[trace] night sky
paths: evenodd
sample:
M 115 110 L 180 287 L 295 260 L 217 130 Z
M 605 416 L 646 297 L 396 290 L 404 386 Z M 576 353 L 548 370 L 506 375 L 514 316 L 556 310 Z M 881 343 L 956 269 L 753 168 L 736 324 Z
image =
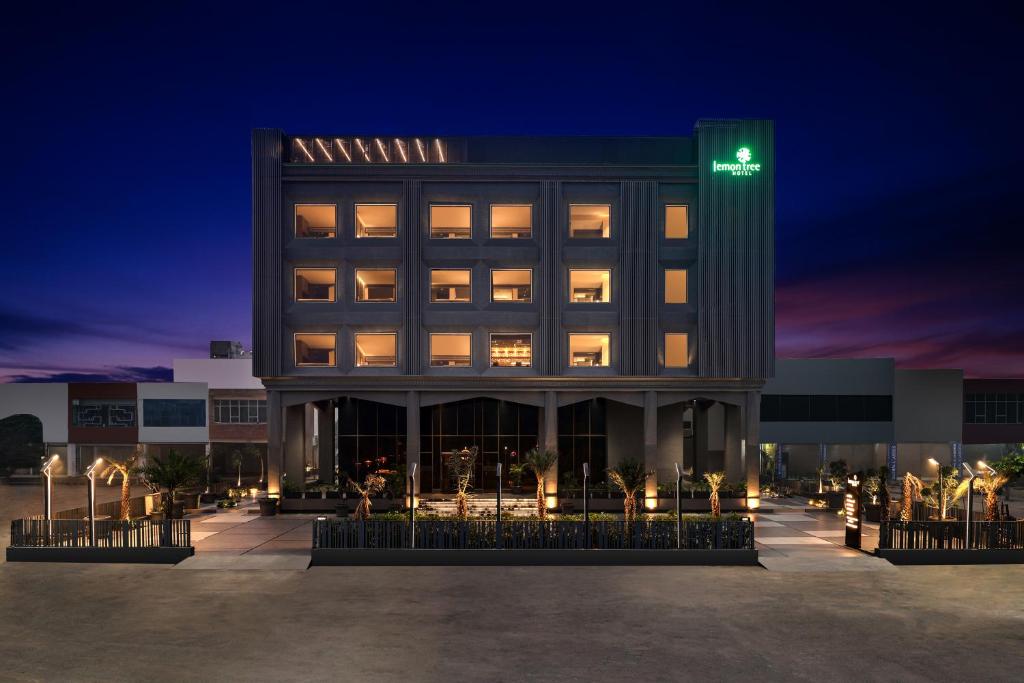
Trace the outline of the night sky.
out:
M 298 132 L 453 135 L 517 134 L 688 135 L 699 117 L 765 117 L 777 121 L 777 350 L 781 357 L 895 356 L 902 367 L 962 367 L 969 376 L 1024 376 L 1021 172 L 1021 19 L 988 3 L 971 3 L 945 15 L 934 4 L 898 15 L 904 3 L 857 3 L 849 14 L 822 14 L 827 4 L 792 5 L 785 16 L 770 11 L 770 3 L 716 10 L 703 3 L 656 11 L 643 2 L 561 9 L 556 4 L 482 3 L 444 12 L 431 2 L 410 10 L 393 3 L 317 6 L 291 2 L 245 12 L 207 3 L 139 3 L 117 9 L 44 7 L 31 15 L 6 14 L 2 32 L 3 242 L 0 251 L 0 379 L 167 379 L 172 357 L 204 357 L 209 339 L 250 340 L 250 129 L 263 126 Z

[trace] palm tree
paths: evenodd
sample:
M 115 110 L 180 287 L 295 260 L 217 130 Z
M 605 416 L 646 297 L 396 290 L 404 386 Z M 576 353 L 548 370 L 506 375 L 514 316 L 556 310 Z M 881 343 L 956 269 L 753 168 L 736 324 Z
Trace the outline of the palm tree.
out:
M 614 467 L 607 470 L 609 479 L 624 493 L 624 517 L 626 522 L 634 522 L 636 518 L 636 495 L 645 488 L 646 481 L 654 472 L 645 470 L 644 464 L 636 460 L 628 459 L 622 461 Z
M 236 488 L 241 488 L 241 471 L 243 460 L 243 455 L 241 450 L 236 448 L 232 452 L 232 457 L 231 459 L 232 467 L 236 468 L 237 472 L 236 484 Z
M 205 468 L 202 460 L 189 455 L 182 454 L 172 448 L 164 459 L 154 455 L 140 471 L 148 486 L 156 492 L 166 489 L 167 495 L 161 495 L 164 514 L 169 519 L 173 517 L 174 511 L 175 494 L 178 489 L 192 485 L 199 481 Z
M 384 489 L 387 483 L 384 477 L 377 474 L 368 474 L 365 479 L 361 487 L 353 478 L 348 480 L 349 488 L 360 495 L 360 500 L 356 507 L 355 514 L 356 518 L 362 520 L 369 519 L 371 506 L 371 497 L 380 494 Z
M 466 449 L 452 451 L 444 456 L 444 463 L 453 479 L 457 493 L 456 502 L 456 513 L 460 520 L 468 520 L 468 497 L 467 493 L 474 470 L 478 452 L 476 445 Z
M 916 497 L 919 497 L 923 488 L 923 483 L 918 477 L 908 472 L 904 475 L 902 488 L 900 521 L 911 521 L 913 513 L 912 508 L 913 503 Z
M 725 472 L 708 472 L 703 475 L 704 479 L 708 483 L 710 490 L 709 500 L 711 505 L 711 511 L 712 517 L 717 518 L 721 517 L 721 505 L 719 491 L 726 480 L 726 476 Z
M 878 483 L 878 497 L 880 508 L 880 522 L 889 522 L 889 517 L 891 500 L 887 484 L 889 469 L 885 465 L 879 468 L 877 477 Z
M 121 480 L 120 520 L 130 520 L 130 510 L 131 486 L 130 477 L 138 473 L 138 464 L 141 459 L 143 446 L 141 444 L 137 444 L 132 454 L 122 461 L 110 458 L 103 459 L 106 466 L 100 476 L 107 478 L 107 486 L 111 485 L 115 477 L 121 475 Z
M 1004 473 L 985 471 L 980 478 L 976 479 L 978 487 L 984 494 L 985 521 L 997 521 L 999 517 L 998 500 L 998 491 L 1009 482 L 1010 476 Z
M 557 464 L 559 457 L 557 451 L 541 450 L 537 446 L 525 454 L 522 464 L 533 472 L 537 480 L 536 503 L 538 517 L 542 520 L 546 519 L 545 484 L 545 479 L 549 470 Z

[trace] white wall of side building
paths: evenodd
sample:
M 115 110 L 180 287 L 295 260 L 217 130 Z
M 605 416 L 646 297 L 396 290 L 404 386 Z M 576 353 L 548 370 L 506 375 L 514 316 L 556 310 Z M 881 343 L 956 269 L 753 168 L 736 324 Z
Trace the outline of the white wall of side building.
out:
M 43 439 L 45 443 L 63 444 L 68 442 L 68 385 L 64 383 L 15 383 L 13 384 L 0 384 L 0 419 L 19 414 L 27 414 L 36 416 L 42 423 Z
M 252 389 L 263 390 L 264 386 L 259 378 L 252 377 L 252 359 L 173 359 L 173 374 L 174 382 L 204 382 L 211 390 L 224 389 Z
M 139 424 L 138 431 L 140 443 L 168 443 L 172 444 L 195 443 L 205 443 L 209 441 L 208 416 L 208 386 L 201 382 L 175 382 L 173 383 L 139 383 L 137 387 L 139 404 Z M 203 401 L 203 425 L 199 427 L 177 427 L 147 426 L 146 421 L 146 412 L 145 401 L 155 399 L 190 399 Z

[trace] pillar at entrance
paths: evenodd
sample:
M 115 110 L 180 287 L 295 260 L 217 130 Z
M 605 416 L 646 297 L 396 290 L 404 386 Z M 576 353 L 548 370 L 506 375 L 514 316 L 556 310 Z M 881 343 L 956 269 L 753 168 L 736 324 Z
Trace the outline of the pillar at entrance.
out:
M 335 404 L 333 400 L 316 403 L 316 413 L 318 436 L 318 450 L 317 457 L 319 481 L 333 486 L 336 482 L 335 463 Z
M 742 445 L 744 437 L 744 430 L 742 422 L 743 407 L 725 404 L 725 469 L 727 480 L 731 482 L 745 481 L 744 458 L 742 451 Z
M 657 474 L 657 465 L 658 459 L 657 446 L 658 442 L 657 435 L 657 418 L 658 412 L 657 393 L 653 391 L 646 391 L 644 399 L 643 433 L 644 439 L 644 448 L 643 453 L 645 470 L 652 473 L 646 480 L 645 491 L 645 508 L 654 509 L 657 505 L 657 487 L 658 483 Z
M 284 433 L 284 473 L 288 476 L 286 480 L 291 487 L 303 488 L 305 481 L 306 431 L 306 409 L 305 404 L 285 407 Z
M 422 473 L 420 471 L 420 401 L 419 392 L 408 390 L 406 400 L 406 442 L 407 482 L 413 464 L 417 465 L 414 483 L 414 488 L 412 492 L 406 491 L 407 498 L 412 494 L 412 504 L 416 506 L 419 492 Z
M 283 472 L 283 419 L 280 392 L 268 389 L 267 394 L 268 441 L 267 446 L 267 489 L 269 494 L 276 495 L 281 494 L 281 476 Z
M 558 410 L 557 393 L 552 391 L 545 392 L 543 418 L 543 440 L 541 446 L 542 450 L 558 452 Z M 557 460 L 548 471 L 545 480 L 545 493 L 547 507 L 552 508 L 557 505 L 558 489 L 558 465 Z
M 752 510 L 757 509 L 760 505 L 760 447 L 759 436 L 760 414 L 760 392 L 748 392 L 743 417 L 745 424 L 745 438 L 743 442 L 744 466 L 747 483 L 747 500 L 748 508 Z

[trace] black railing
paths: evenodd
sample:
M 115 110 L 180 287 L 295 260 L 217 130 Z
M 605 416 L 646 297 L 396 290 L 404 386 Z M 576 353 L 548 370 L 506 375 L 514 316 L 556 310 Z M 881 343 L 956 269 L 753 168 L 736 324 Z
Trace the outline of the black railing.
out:
M 191 547 L 190 530 L 190 520 L 177 519 L 156 521 L 144 519 L 130 521 L 112 520 L 97 520 L 95 544 L 90 540 L 90 525 L 88 520 L 64 520 L 18 519 L 11 522 L 11 547 L 38 547 L 71 548 L 83 547 L 118 548 Z
M 607 549 L 666 550 L 754 549 L 754 524 L 749 520 L 685 521 L 678 529 L 675 521 L 642 521 L 631 523 L 620 521 L 569 522 L 565 521 L 504 521 L 500 524 L 493 520 L 451 521 L 428 520 L 416 522 L 413 528 L 407 521 L 387 520 L 349 520 L 328 519 L 315 521 L 313 527 L 313 549 L 399 549 L 411 547 L 410 528 L 415 537 L 414 547 L 420 549 L 494 549 L 519 550 L 557 549 L 562 550 Z
M 940 521 L 891 521 L 880 524 L 879 533 L 879 549 L 918 550 L 1010 549 L 1024 550 L 1024 520 L 987 522 L 983 521 L 970 522 L 969 546 L 967 522 L 954 520 Z

